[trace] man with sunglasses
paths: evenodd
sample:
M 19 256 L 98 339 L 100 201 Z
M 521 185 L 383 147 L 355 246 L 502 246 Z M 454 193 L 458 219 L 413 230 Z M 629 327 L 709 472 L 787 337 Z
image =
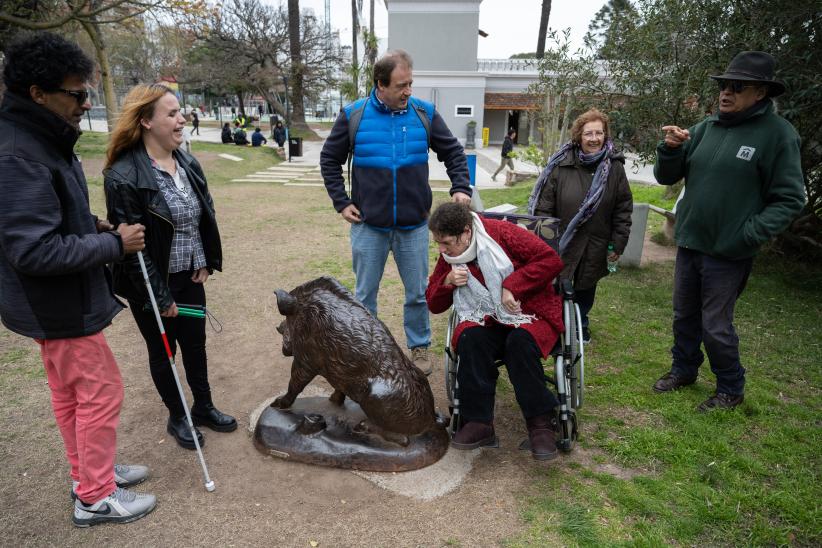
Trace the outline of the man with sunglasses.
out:
M 685 194 L 677 208 L 676 229 L 677 251 L 673 303 L 672 369 L 653 385 L 655 392 L 668 392 L 694 383 L 704 357 L 700 347 L 704 345 L 713 372 L 716 376 L 716 392 L 696 409 L 703 413 L 715 408 L 732 409 L 744 400 L 745 369 L 740 363 L 738 338 L 733 325 L 734 306 L 745 286 L 752 267 L 753 258 L 761 245 L 788 227 L 805 203 L 798 134 L 791 124 L 777 114 L 773 98 L 785 92 L 785 85 L 774 79 L 775 59 L 766 52 L 748 51 L 736 55 L 723 74 L 710 77 L 719 83 L 719 111 L 691 128 L 683 129 L 672 125 L 663 127 L 665 137 L 658 147 L 654 171 L 658 182 L 669 185 L 685 179 Z
M 144 226 L 122 224 L 116 228 L 90 214 L 87 184 L 73 148 L 80 134 L 79 123 L 90 106 L 86 86 L 95 66 L 77 45 L 52 33 L 31 34 L 6 48 L 3 77 L 6 88 L 0 107 L 0 228 L 0 319 L 9 330 L 37 341 L 50 387 L 52 406 L 71 469 L 74 525 L 84 527 L 103 522 L 129 522 L 144 516 L 155 507 L 155 497 L 122 489 L 145 480 L 149 470 L 144 466 L 115 464 L 116 432 L 123 395 L 122 377 L 102 331 L 124 307 L 114 296 L 106 264 L 144 248 Z

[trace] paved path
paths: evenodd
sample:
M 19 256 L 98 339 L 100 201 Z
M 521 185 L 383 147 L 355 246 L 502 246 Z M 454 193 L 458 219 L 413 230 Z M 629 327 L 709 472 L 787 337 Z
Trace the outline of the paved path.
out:
M 303 156 L 294 158 L 264 172 L 253 173 L 234 180 L 236 182 L 255 180 L 287 184 L 322 185 L 322 180 L 319 171 L 319 158 L 324 141 L 331 130 L 318 130 L 317 133 L 323 141 L 303 141 Z M 504 173 L 500 173 L 496 182 L 490 178 L 499 165 L 501 150 L 501 146 L 490 146 L 474 150 L 468 150 L 467 154 L 477 154 L 477 185 L 480 189 L 489 188 L 504 188 Z M 626 170 L 629 180 L 646 184 L 657 184 L 653 176 L 652 166 L 643 166 L 635 155 L 626 154 Z M 450 186 L 445 165 L 438 161 L 435 153 L 429 152 L 429 169 L 432 186 L 435 191 L 447 191 Z M 199 127 L 200 135 L 189 135 L 190 141 L 221 143 L 221 129 Z M 514 163 L 516 171 L 538 173 L 537 167 L 514 158 Z M 92 131 L 106 131 L 106 120 L 91 120 Z M 86 118 L 80 127 L 88 130 L 89 122 Z M 226 146 L 226 152 L 231 154 L 231 147 Z M 185 129 L 190 133 L 190 126 Z

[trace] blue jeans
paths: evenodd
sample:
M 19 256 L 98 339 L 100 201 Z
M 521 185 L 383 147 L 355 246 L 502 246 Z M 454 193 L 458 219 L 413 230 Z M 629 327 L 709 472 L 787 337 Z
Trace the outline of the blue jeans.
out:
M 738 346 L 739 340 L 733 325 L 734 307 L 745 286 L 752 267 L 752 258 L 740 260 L 726 260 L 713 257 L 702 253 L 679 247 L 677 252 L 673 301 L 674 315 L 673 324 L 674 344 L 672 350 L 672 372 L 687 379 L 695 379 L 704 358 L 700 345 L 704 345 L 713 372 L 717 380 L 716 392 L 732 395 L 744 394 L 745 371 L 740 362 Z
M 429 248 L 428 229 L 426 225 L 410 230 L 378 230 L 364 223 L 356 223 L 351 226 L 350 234 L 353 260 L 353 268 L 356 279 L 355 296 L 370 311 L 373 316 L 377 318 L 377 297 L 389 251 L 393 254 L 405 289 L 404 320 L 404 327 L 408 348 L 429 347 L 431 338 L 429 317 L 425 294 L 428 278 Z

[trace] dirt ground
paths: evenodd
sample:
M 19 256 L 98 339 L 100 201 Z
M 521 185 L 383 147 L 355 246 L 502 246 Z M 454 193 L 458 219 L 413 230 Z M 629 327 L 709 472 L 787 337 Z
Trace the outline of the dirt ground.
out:
M 216 406 L 237 417 L 241 428 L 225 435 L 204 429 L 206 459 L 217 489 L 206 493 L 195 453 L 181 449 L 165 431 L 166 412 L 149 377 L 145 347 L 128 312 L 121 313 L 105 333 L 122 370 L 125 392 L 118 442 L 118 462 L 148 464 L 153 477 L 136 490 L 156 493 L 159 505 L 151 515 L 131 525 L 104 525 L 81 531 L 71 526 L 68 467 L 49 403 L 49 393 L 33 342 L 5 331 L 0 336 L 0 355 L 17 357 L 13 365 L 4 357 L 4 379 L 14 379 L 15 386 L 3 386 L 6 412 L 0 424 L 0 455 L 4 479 L 0 484 L 2 543 L 7 545 L 230 546 L 493 546 L 520 533 L 526 525 L 518 511 L 520 501 L 529 496 L 535 477 L 566 473 L 570 462 L 591 466 L 591 457 L 582 450 L 549 463 L 538 463 L 516 448 L 525 431 L 511 394 L 499 399 L 497 423 L 502 448 L 482 452 L 464 483 L 453 492 L 427 503 L 386 491 L 351 472 L 287 462 L 263 455 L 253 447 L 248 430 L 249 414 L 268 398 L 285 391 L 291 359 L 282 356 L 276 326 L 281 321 L 272 293 L 275 288 L 290 288 L 325 273 L 352 281 L 347 225 L 333 211 L 323 189 L 250 184 L 212 188 L 222 230 L 225 270 L 207 281 L 208 305 L 223 324 L 222 333 L 209 332 L 209 374 Z M 390 260 L 380 298 L 381 316 L 402 346 L 404 342 L 402 327 L 402 284 Z M 442 367 L 438 350 L 433 352 L 437 366 L 430 380 L 439 407 L 445 408 Z M 437 347 L 444 331 L 442 317 L 432 318 Z M 23 362 L 33 374 L 14 370 Z

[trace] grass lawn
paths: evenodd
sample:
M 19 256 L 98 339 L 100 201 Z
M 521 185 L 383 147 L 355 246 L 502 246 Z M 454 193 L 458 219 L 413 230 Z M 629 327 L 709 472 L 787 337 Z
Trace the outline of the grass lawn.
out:
M 505 543 L 510 546 L 563 546 L 664 545 L 793 545 L 818 546 L 822 544 L 820 461 L 822 413 L 822 271 L 763 252 L 756 261 L 749 283 L 736 308 L 736 325 L 741 343 L 742 363 L 748 370 L 745 402 L 734 412 L 695 413 L 695 407 L 710 395 L 715 381 L 706 364 L 697 383 L 674 394 L 654 394 L 650 385 L 670 367 L 672 264 L 663 263 L 640 269 L 624 269 L 601 281 L 591 319 L 593 343 L 586 347 L 586 399 L 580 415 L 581 439 L 576 452 L 587 460 L 561 458 L 546 465 L 535 464 L 526 468 L 532 486 L 520 496 L 519 517 L 526 528 Z M 265 168 L 279 161 L 274 151 L 194 142 L 194 150 L 202 160 L 211 186 L 226 185 L 232 177 Z M 28 370 L 43 377 L 35 356 L 11 350 L 0 358 L 0 384 L 14 400 L 14 387 Z M 487 207 L 506 202 L 524 206 L 534 182 L 507 189 L 484 190 L 481 197 Z M 84 158 L 100 160 L 105 150 L 105 134 L 85 133 L 75 149 Z M 350 272 L 350 255 L 313 258 L 310 267 L 341 275 Z M 635 200 L 671 208 L 660 187 L 633 185 Z M 502 381 L 497 404 L 516 410 L 513 391 Z M 99 176 L 90 179 L 94 212 L 103 211 Z M 295 216 L 307 208 L 330 207 L 330 203 L 293 203 Z M 245 158 L 242 164 L 215 158 L 221 151 Z M 441 344 L 441 316 L 433 322 L 436 344 Z M 443 192 L 435 194 L 438 201 L 449 199 Z
M 670 367 L 672 264 L 660 264 L 641 269 L 623 269 L 600 283 L 590 323 L 594 342 L 586 348 L 586 401 L 581 413 L 581 445 L 606 462 L 618 462 L 619 470 L 592 471 L 589 467 L 546 468 L 534 474 L 535 493 L 522 498 L 522 517 L 530 524 L 527 533 L 510 540 L 510 546 L 537 546 L 555 542 L 557 533 L 569 545 L 819 545 L 822 541 L 820 472 L 822 355 L 822 271 L 764 253 L 757 258 L 749 283 L 738 303 L 735 322 L 741 343 L 741 360 L 747 371 L 746 401 L 735 411 L 699 415 L 693 409 L 713 391 L 715 381 L 706 362 L 698 383 L 675 394 L 657 395 L 650 385 Z M 505 202 L 523 207 L 534 183 L 481 193 L 486 207 Z M 663 187 L 632 184 L 635 200 L 671 209 L 674 200 L 665 199 Z

